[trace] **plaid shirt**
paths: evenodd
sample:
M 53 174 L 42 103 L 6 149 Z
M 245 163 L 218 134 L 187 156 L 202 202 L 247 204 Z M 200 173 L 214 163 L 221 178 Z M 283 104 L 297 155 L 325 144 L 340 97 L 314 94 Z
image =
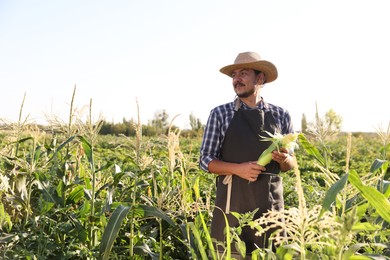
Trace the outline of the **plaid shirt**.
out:
M 236 99 L 235 101 L 218 106 L 211 110 L 205 129 L 202 143 L 200 151 L 200 165 L 201 169 L 208 172 L 208 164 L 215 159 L 220 159 L 220 152 L 226 132 L 233 117 L 234 116 Z M 288 111 L 278 106 L 272 104 L 268 104 L 262 100 L 258 103 L 257 108 L 265 111 L 271 111 L 276 123 L 277 127 L 282 135 L 294 132 L 293 131 L 293 127 L 291 121 L 291 117 Z M 252 109 L 241 101 L 239 101 L 241 109 Z

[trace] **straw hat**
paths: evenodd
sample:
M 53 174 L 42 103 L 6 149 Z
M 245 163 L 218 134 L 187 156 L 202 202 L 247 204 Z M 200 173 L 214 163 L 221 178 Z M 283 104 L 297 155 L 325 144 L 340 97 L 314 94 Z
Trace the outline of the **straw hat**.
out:
M 232 72 L 236 69 L 241 68 L 245 68 L 252 69 L 263 72 L 265 75 L 267 83 L 274 81 L 278 75 L 277 69 L 274 64 L 266 60 L 262 60 L 260 56 L 256 53 L 252 52 L 244 52 L 239 54 L 235 60 L 234 64 L 226 66 L 220 69 L 220 72 L 225 74 L 231 77 Z

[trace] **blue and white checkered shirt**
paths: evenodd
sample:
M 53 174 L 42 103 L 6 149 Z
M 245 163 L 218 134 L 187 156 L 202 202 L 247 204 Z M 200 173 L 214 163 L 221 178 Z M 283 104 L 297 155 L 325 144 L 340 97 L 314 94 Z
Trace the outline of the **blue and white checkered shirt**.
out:
M 208 172 L 208 166 L 211 161 L 215 159 L 220 159 L 220 152 L 226 132 L 234 115 L 237 98 L 235 101 L 218 106 L 211 110 L 205 129 L 202 143 L 200 151 L 200 165 L 201 169 Z M 276 123 L 276 127 L 280 130 L 280 134 L 287 134 L 293 132 L 293 127 L 291 121 L 291 117 L 288 111 L 278 106 L 267 103 L 262 100 L 257 104 L 257 109 L 263 109 L 264 112 L 271 111 Z M 241 109 L 252 109 L 243 102 L 239 100 Z

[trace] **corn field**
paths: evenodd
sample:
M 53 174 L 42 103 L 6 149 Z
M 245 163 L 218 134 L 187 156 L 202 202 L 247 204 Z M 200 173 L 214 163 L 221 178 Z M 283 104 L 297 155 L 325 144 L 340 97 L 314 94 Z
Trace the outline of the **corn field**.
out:
M 201 171 L 198 166 L 198 161 L 201 138 L 183 138 L 179 129 L 168 129 L 167 133 L 151 138 L 142 137 L 142 124 L 136 125 L 137 133 L 135 137 L 98 135 L 102 120 L 93 121 L 89 114 L 84 120 L 71 106 L 69 121 L 65 122 L 55 118 L 43 129 L 22 119 L 15 123 L 4 122 L 0 135 L 0 259 L 231 259 L 231 246 L 236 246 L 242 254 L 246 253 L 239 237 L 241 228 L 248 225 L 262 233 L 267 230 L 259 228 L 262 224 L 282 227 L 288 236 L 274 235 L 270 240 L 278 249 L 260 248 L 252 252 L 252 259 L 390 259 L 390 172 L 388 167 L 390 144 L 390 133 L 381 129 L 376 134 L 361 133 L 330 136 L 312 134 L 299 136 L 295 168 L 282 174 L 284 181 L 285 211 L 270 212 L 258 219 L 253 219 L 253 212 L 242 214 L 233 213 L 240 221 L 240 226 L 228 229 L 224 254 L 216 254 L 209 230 L 215 195 L 215 176 Z

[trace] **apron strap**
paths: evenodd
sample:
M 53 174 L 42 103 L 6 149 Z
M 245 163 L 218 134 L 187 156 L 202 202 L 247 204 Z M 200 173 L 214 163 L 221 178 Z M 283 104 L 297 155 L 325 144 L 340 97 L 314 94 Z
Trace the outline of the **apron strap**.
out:
M 234 103 L 234 111 L 238 111 L 238 110 L 241 106 L 240 100 L 241 99 L 237 98 Z
M 229 185 L 227 187 L 227 193 L 226 204 L 225 213 L 228 214 L 230 213 L 230 206 L 231 196 L 232 180 L 232 175 L 226 175 L 223 181 L 224 186 L 225 185 Z

